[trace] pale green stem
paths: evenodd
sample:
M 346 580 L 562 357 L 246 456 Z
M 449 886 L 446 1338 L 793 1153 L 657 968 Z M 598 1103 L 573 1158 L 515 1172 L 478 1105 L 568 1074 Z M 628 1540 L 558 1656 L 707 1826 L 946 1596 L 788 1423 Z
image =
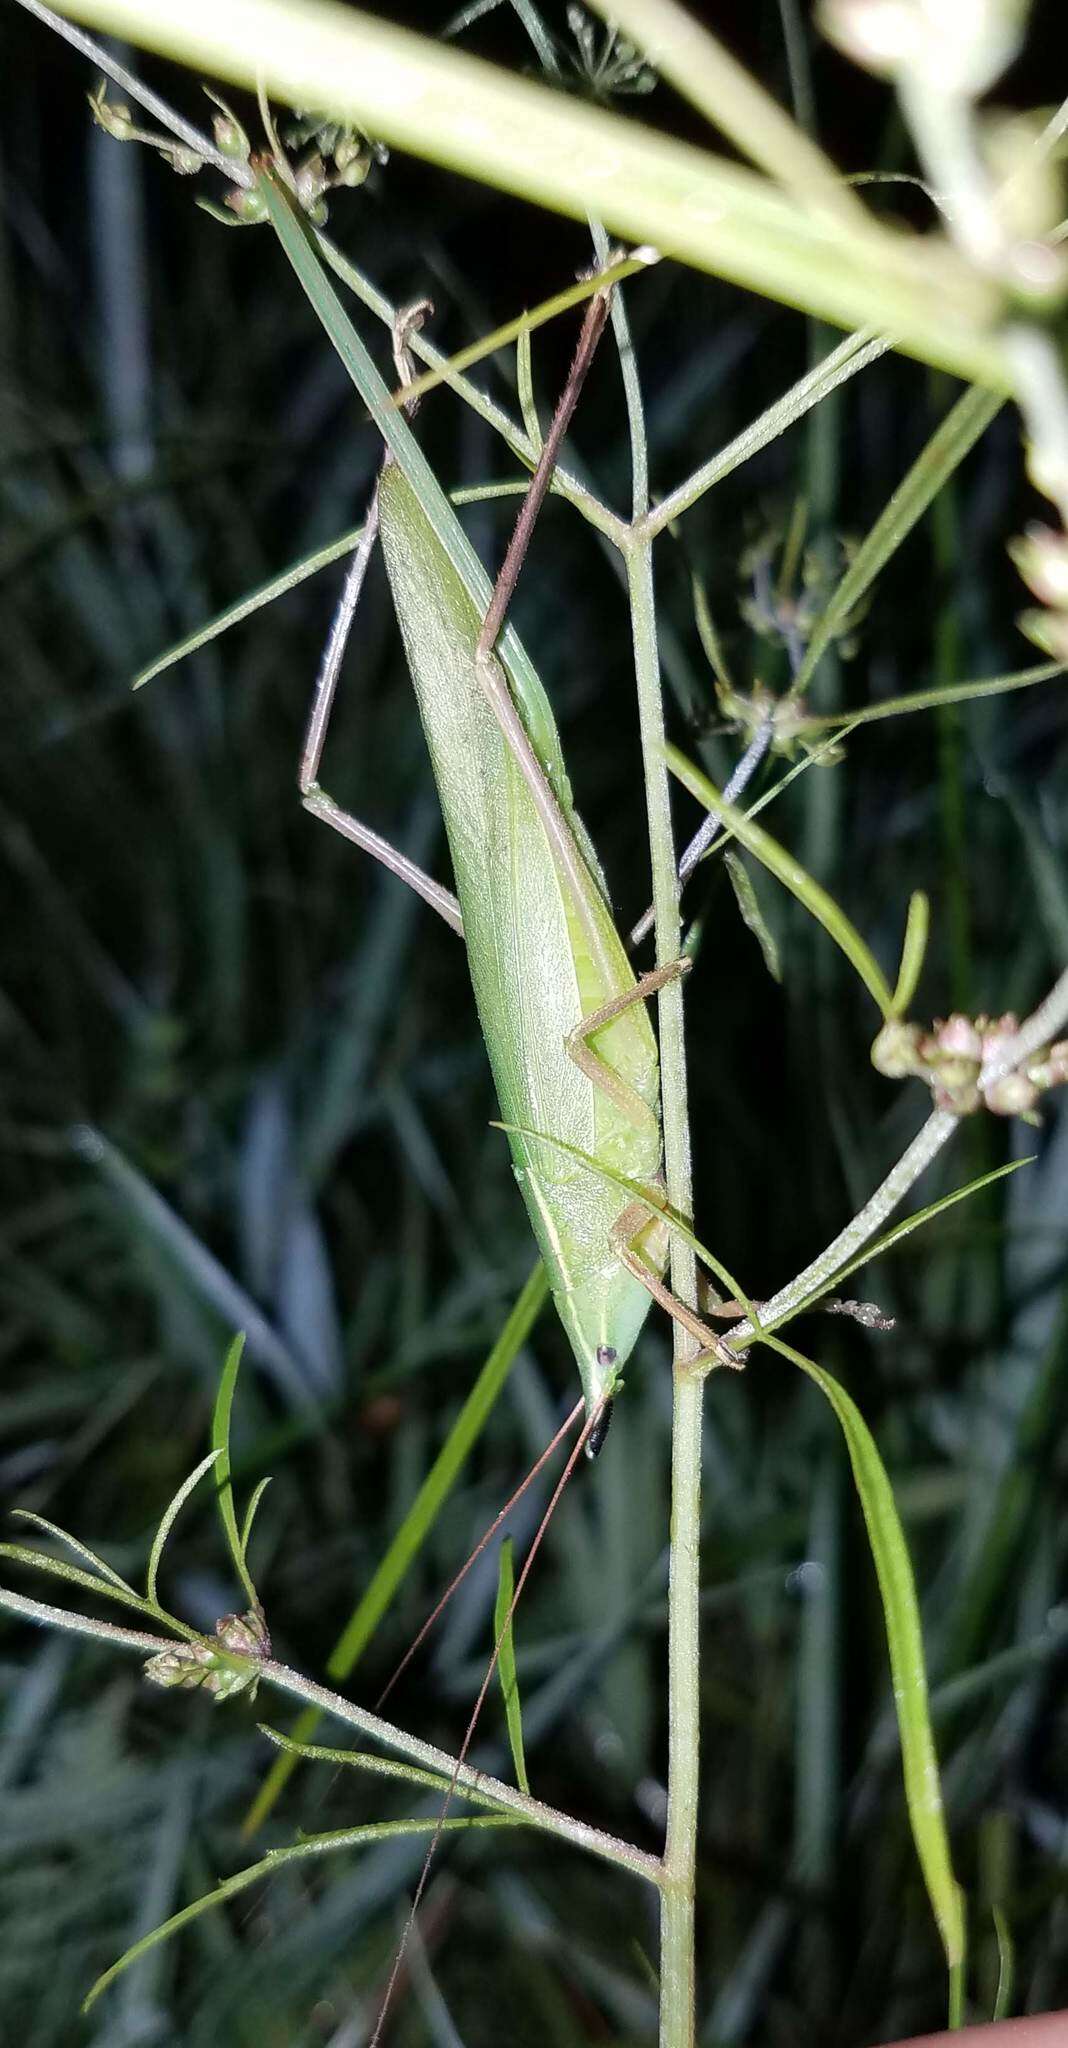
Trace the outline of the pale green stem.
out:
M 638 537 L 653 537 L 689 509 L 703 494 L 769 444 L 838 387 L 892 348 L 891 338 L 860 330 L 850 335 L 739 435 L 701 466 L 635 524 Z
M 373 1741 L 408 1758 L 460 1787 L 492 1799 L 497 1807 L 657 1886 L 663 1881 L 659 1860 L 619 1839 L 575 1819 L 470 1766 L 460 1765 L 446 1752 L 411 1735 L 286 1666 L 271 1660 L 246 1660 L 234 1654 L 228 1661 L 241 1667 L 246 1661 L 262 1682 L 317 1708 Z M 121 1627 L 0 1588 L 0 1606 L 29 1620 L 72 1633 L 100 1638 L 118 1647 L 154 1654 L 174 1647 L 169 1638 Z
M 660 2048 L 693 2048 L 695 2017 L 694 1905 L 699 1772 L 699 1632 L 702 1381 L 687 1369 L 697 1346 L 676 1321 L 674 1339 L 671 1530 L 668 1605 L 668 1761 L 666 1839 L 661 1881 Z M 656 626 L 651 537 L 634 535 L 627 556 L 636 680 L 644 768 L 658 964 L 677 959 L 681 941 L 679 893 L 671 815 Z M 665 1178 L 669 1202 L 686 1216 L 692 1212 L 692 1179 L 681 980 L 673 980 L 659 994 L 659 1011 Z M 631 436 L 635 527 L 648 510 L 647 451 L 640 389 L 623 308 L 617 295 L 613 316 L 620 353 Z M 696 1262 L 690 1247 L 673 1235 L 670 1284 L 681 1301 L 696 1307 Z

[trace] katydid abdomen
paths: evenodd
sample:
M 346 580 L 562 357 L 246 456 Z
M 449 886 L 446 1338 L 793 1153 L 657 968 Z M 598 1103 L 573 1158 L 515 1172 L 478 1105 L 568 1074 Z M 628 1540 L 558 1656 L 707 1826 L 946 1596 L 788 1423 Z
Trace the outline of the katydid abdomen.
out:
M 572 1156 L 576 1151 L 647 1187 L 656 1180 L 661 1151 L 656 1044 L 644 1002 L 636 1001 L 591 1036 L 591 1048 L 607 1072 L 608 1087 L 582 1071 L 566 1042 L 585 1018 L 637 986 L 587 841 L 558 770 L 559 744 L 544 704 L 538 706 L 537 770 L 547 784 L 556 840 L 531 789 L 531 764 L 524 769 L 481 685 L 476 657 L 481 621 L 402 471 L 387 463 L 380 484 L 381 536 L 386 565 L 438 788 L 462 914 L 473 989 L 518 1181 L 580 1373 L 588 1410 L 612 1390 L 650 1307 L 650 1293 L 619 1260 L 611 1235 L 627 1199 L 618 1185 Z M 667 1234 L 655 1223 L 643 1237 L 642 1256 L 657 1275 L 663 1270 Z

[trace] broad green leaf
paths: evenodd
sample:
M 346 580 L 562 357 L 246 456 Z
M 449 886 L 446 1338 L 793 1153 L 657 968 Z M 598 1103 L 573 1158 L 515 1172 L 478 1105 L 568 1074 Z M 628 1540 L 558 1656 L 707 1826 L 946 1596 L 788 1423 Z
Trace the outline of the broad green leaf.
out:
M 901 1740 L 906 1797 L 914 1842 L 951 1973 L 959 1968 L 964 1954 L 965 1935 L 962 1894 L 954 1876 L 945 1819 L 937 1757 L 930 1720 L 928 1688 L 920 1619 L 912 1568 L 892 1488 L 873 1438 L 852 1398 L 830 1374 L 775 1336 L 764 1340 L 813 1380 L 828 1400 L 843 1430 L 869 1538 L 883 1604 L 895 1704 Z
M 253 1608 L 259 1608 L 258 1596 L 247 1567 L 244 1543 L 238 1532 L 233 1494 L 229 1439 L 232 1406 L 245 1340 L 243 1331 L 234 1337 L 226 1354 L 213 1412 L 211 1433 L 212 1457 L 216 1464 L 216 1496 L 221 1520 L 235 1570 Z
M 923 891 L 915 891 L 910 899 L 900 965 L 892 1000 L 892 1014 L 898 1018 L 906 1015 L 916 990 L 922 969 L 929 931 L 929 900 Z
M 518 1787 L 527 1795 L 530 1791 L 525 1762 L 521 1707 L 515 1658 L 512 1616 L 514 1594 L 513 1541 L 507 1536 L 500 1545 L 498 1584 L 494 1613 L 494 1636 L 498 1674 L 504 1702 L 509 1741 Z
M 336 1685 L 345 1681 L 373 1636 L 392 1599 L 436 1523 L 469 1454 L 482 1433 L 520 1349 L 549 1297 L 545 1270 L 539 1261 L 528 1277 L 405 1518 L 389 1544 L 327 1661 L 327 1675 Z M 243 1822 L 243 1834 L 254 1832 L 268 1816 L 299 1758 L 287 1753 L 276 1760 Z M 298 1741 L 310 1735 L 322 1719 L 318 1709 L 306 1708 L 296 1722 L 295 1736 Z
M 892 994 L 877 961 L 845 913 L 822 887 L 784 847 L 742 811 L 726 803 L 709 779 L 673 746 L 665 748 L 669 765 L 678 778 L 707 810 L 717 813 L 734 836 L 796 897 L 843 951 L 886 1019 L 892 1012 Z
M 183 1505 L 200 1480 L 219 1458 L 219 1452 L 214 1450 L 207 1454 L 181 1484 L 165 1510 L 157 1529 L 149 1555 L 146 1578 L 146 1598 L 154 1608 L 157 1604 L 157 1583 L 159 1567 L 165 1545 L 175 1520 Z

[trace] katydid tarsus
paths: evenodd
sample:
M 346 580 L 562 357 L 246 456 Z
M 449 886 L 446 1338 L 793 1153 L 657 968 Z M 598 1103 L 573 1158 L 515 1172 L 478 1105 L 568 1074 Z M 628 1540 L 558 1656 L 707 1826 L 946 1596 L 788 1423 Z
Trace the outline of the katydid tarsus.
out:
M 596 1167 L 658 1194 L 661 1149 L 657 1052 L 645 1001 L 689 964 L 675 960 L 636 977 L 614 923 L 597 860 L 564 784 L 554 786 L 544 764 L 560 754 L 556 731 L 527 729 L 496 646 L 524 555 L 608 308 L 605 293 L 590 301 L 573 364 L 484 618 L 479 617 L 400 467 L 386 457 L 322 665 L 301 765 L 300 788 L 306 806 L 410 882 L 464 938 L 478 1010 L 519 1185 L 579 1369 L 588 1415 L 601 1411 L 587 1444 L 591 1455 L 600 1447 L 619 1378 L 654 1298 L 683 1322 L 711 1360 L 740 1364 L 706 1323 L 672 1296 L 663 1282 L 668 1225 L 640 1201 L 620 1207 L 619 1186 Z M 316 779 L 344 641 L 376 533 L 381 543 L 439 791 L 458 892 L 456 899 L 325 795 Z

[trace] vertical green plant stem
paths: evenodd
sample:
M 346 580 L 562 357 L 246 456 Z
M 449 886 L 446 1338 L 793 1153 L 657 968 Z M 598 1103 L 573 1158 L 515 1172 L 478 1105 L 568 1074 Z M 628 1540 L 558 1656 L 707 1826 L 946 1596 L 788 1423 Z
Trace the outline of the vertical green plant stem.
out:
M 674 1327 L 673 1413 L 668 1638 L 668 1802 L 661 1911 L 660 2048 L 690 2048 L 694 2038 L 694 1905 L 699 1752 L 699 1608 L 702 1381 L 688 1369 L 697 1346 L 677 1322 Z M 651 861 L 657 963 L 662 964 L 679 957 L 681 930 L 657 640 L 651 537 L 635 536 L 628 550 L 627 565 Z M 683 1216 L 692 1214 L 692 1177 L 681 979 L 667 983 L 658 999 L 666 1187 L 669 1201 Z M 612 313 L 623 375 L 632 450 L 634 521 L 641 521 L 648 509 L 647 445 L 639 381 L 623 306 L 617 293 Z M 696 1307 L 696 1262 L 690 1247 L 675 1233 L 671 1253 L 671 1287 L 681 1300 Z

